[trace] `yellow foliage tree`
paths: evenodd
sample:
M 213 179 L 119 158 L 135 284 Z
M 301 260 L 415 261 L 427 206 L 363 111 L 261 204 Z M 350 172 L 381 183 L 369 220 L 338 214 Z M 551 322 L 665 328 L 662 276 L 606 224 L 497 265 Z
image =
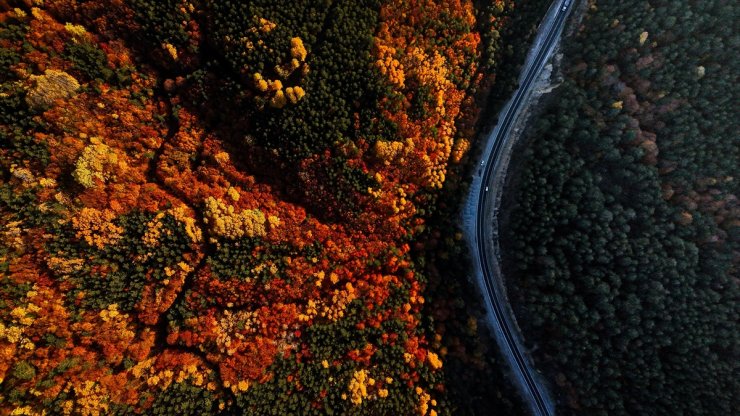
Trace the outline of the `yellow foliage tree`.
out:
M 119 160 L 118 155 L 108 146 L 103 143 L 100 138 L 92 137 L 91 144 L 84 148 L 83 152 L 76 162 L 73 174 L 74 179 L 86 188 L 91 188 L 95 186 L 95 179 L 105 182 L 115 177 L 114 173 L 118 171 L 125 170 L 127 167 L 125 160 Z
M 436 369 L 440 369 L 442 367 L 442 363 L 437 354 L 431 351 L 427 351 L 427 359 L 431 367 L 436 370 Z
M 307 50 L 306 50 L 300 37 L 293 37 L 291 40 L 291 56 L 296 59 L 302 62 L 305 61 L 307 54 Z
M 374 149 L 375 154 L 379 159 L 383 160 L 386 164 L 390 164 L 391 161 L 404 152 L 404 143 L 399 141 L 380 141 L 375 142 Z
M 285 90 L 281 80 L 277 79 L 273 80 L 264 78 L 261 73 L 255 73 L 253 76 L 254 85 L 257 90 L 266 94 L 261 98 L 265 99 L 269 97 L 266 101 L 272 108 L 282 108 L 289 103 L 295 104 L 305 96 L 305 92 L 303 88 L 299 86 L 286 87 Z M 302 41 L 298 36 L 291 39 L 291 60 L 283 64 L 278 64 L 274 66 L 275 71 L 280 78 L 287 80 L 296 69 L 303 67 L 303 75 L 305 76 L 308 71 L 308 66 L 305 62 L 307 55 L 307 51 Z
M 296 103 L 300 100 L 302 99 L 305 94 L 305 91 L 299 86 L 295 86 L 297 87 L 288 87 L 285 91 L 287 96 L 291 103 L 295 104 Z
M 276 108 L 280 108 L 284 107 L 287 103 L 287 100 L 284 93 L 282 89 L 281 89 L 275 92 L 275 94 L 270 101 L 270 106 Z
M 363 369 L 355 372 L 349 384 L 348 389 L 350 393 L 350 401 L 355 405 L 360 405 L 362 402 L 368 395 L 367 387 L 375 384 L 375 380 L 369 376 L 368 371 Z
M 204 214 L 206 223 L 209 225 L 214 235 L 231 239 L 239 238 L 244 236 L 253 237 L 257 236 L 262 237 L 266 235 L 266 225 L 267 220 L 264 214 L 258 209 L 248 209 L 236 212 L 234 207 L 212 197 L 205 200 L 205 209 Z
M 379 44 L 376 46 L 378 50 L 377 53 L 379 59 L 376 60 L 375 65 L 381 73 L 387 77 L 390 82 L 399 88 L 405 88 L 405 76 L 403 64 L 394 57 L 397 51 L 395 47 Z
M 100 249 L 104 248 L 107 244 L 114 243 L 121 238 L 123 232 L 123 228 L 112 223 L 112 221 L 115 217 L 115 213 L 109 209 L 101 210 L 85 207 L 72 220 L 73 227 L 76 231 L 76 237 L 84 239 L 89 245 Z
M 67 33 L 78 39 L 83 39 L 87 37 L 88 33 L 83 26 L 70 23 L 66 23 L 64 28 Z
M 26 97 L 26 101 L 31 108 L 42 108 L 50 106 L 58 99 L 66 99 L 72 97 L 81 86 L 75 78 L 63 71 L 49 69 L 45 71 L 44 75 L 36 76 L 31 76 L 30 79 L 35 83 L 33 87 L 29 89 Z

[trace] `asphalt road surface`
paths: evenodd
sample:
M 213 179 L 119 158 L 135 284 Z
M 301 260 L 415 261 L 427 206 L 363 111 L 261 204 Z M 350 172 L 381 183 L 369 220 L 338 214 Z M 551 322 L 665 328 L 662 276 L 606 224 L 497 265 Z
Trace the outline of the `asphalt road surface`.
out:
M 534 415 L 554 416 L 554 404 L 540 376 L 533 367 L 530 359 L 526 354 L 511 308 L 507 303 L 500 271 L 498 235 L 491 223 L 496 220 L 503 181 L 501 176 L 505 175 L 507 161 L 502 156 L 510 138 L 510 130 L 517 120 L 523 108 L 527 105 L 536 81 L 549 59 L 560 37 L 567 17 L 573 5 L 571 0 L 555 0 L 540 25 L 538 33 L 520 76 L 519 88 L 499 116 L 498 122 L 486 141 L 486 147 L 473 182 L 468 208 L 466 232 L 476 266 L 479 282 L 489 314 L 489 320 L 498 343 L 511 368 L 513 378 Z

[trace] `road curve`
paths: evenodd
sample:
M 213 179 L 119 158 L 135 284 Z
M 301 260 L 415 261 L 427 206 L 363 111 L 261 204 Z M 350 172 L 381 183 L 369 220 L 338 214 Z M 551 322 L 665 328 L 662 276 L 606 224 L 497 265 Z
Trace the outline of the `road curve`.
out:
M 552 416 L 555 411 L 554 403 L 544 384 L 525 351 L 512 310 L 508 304 L 503 283 L 501 278 L 497 220 L 503 182 L 508 163 L 507 153 L 511 148 L 509 132 L 526 105 L 536 81 L 558 42 L 566 20 L 573 6 L 572 0 L 554 0 L 543 20 L 520 76 L 518 89 L 499 115 L 498 123 L 488 137 L 472 183 L 466 210 L 463 215 L 466 236 L 476 268 L 476 277 L 487 307 L 489 323 L 501 350 L 511 369 L 513 377 L 533 414 L 539 416 Z

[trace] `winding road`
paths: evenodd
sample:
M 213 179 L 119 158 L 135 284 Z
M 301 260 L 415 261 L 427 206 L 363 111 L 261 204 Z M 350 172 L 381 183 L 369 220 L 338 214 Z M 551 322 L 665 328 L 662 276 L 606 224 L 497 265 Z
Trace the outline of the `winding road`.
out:
M 536 372 L 525 349 L 511 308 L 508 304 L 501 276 L 497 216 L 505 176 L 508 165 L 508 153 L 511 149 L 510 132 L 530 98 L 537 79 L 548 61 L 560 38 L 565 22 L 573 7 L 570 0 L 555 0 L 543 19 L 520 76 L 518 89 L 499 115 L 498 123 L 486 139 L 485 148 L 472 183 L 464 218 L 466 237 L 470 246 L 476 269 L 476 277 L 487 307 L 490 325 L 505 358 L 508 362 L 514 379 L 534 415 L 554 416 L 555 406 L 540 375 Z

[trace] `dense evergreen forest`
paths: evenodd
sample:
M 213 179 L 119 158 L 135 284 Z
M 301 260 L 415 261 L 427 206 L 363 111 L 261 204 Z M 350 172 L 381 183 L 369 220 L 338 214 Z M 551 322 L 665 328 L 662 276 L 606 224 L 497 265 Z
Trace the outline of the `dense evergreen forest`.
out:
M 740 62 L 737 57 L 739 5 L 731 1 L 639 1 L 591 0 L 581 26 L 565 43 L 564 78 L 530 132 L 520 167 L 507 198 L 513 210 L 502 241 L 506 255 L 507 281 L 522 326 L 538 362 L 560 394 L 563 412 L 587 415 L 725 415 L 737 412 L 740 300 L 737 277 L 740 242 L 740 219 L 737 199 L 740 158 L 737 84 Z

